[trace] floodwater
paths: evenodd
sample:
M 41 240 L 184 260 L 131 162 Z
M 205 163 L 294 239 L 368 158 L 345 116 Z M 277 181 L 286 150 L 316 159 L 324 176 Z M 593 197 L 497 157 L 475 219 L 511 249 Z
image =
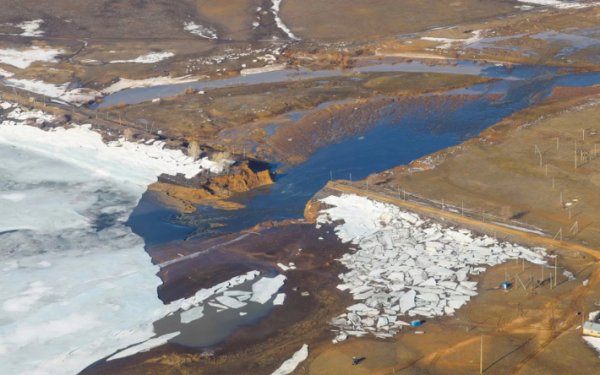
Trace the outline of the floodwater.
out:
M 180 215 L 158 206 L 151 194 L 146 193 L 129 221 L 132 230 L 144 238 L 147 244 L 155 244 L 189 236 L 193 230 L 195 239 L 200 240 L 243 230 L 268 220 L 302 219 L 306 202 L 331 179 L 362 179 L 373 173 L 377 173 L 460 143 L 516 112 L 531 106 L 551 93 L 553 86 L 588 86 L 600 83 L 600 73 L 558 73 L 557 68 L 518 66 L 510 70 L 503 67 L 489 66 L 480 68 L 480 74 L 501 79 L 496 83 L 478 85 L 453 91 L 443 95 L 466 94 L 477 94 L 474 100 L 466 101 L 458 106 L 442 106 L 438 108 L 414 108 L 398 118 L 396 104 L 391 104 L 376 123 L 361 134 L 344 138 L 318 150 L 305 162 L 277 175 L 275 184 L 237 195 L 231 200 L 247 205 L 242 210 L 226 211 L 198 205 L 198 211 L 192 214 Z M 260 306 L 249 306 L 243 310 L 248 315 L 240 316 L 239 311 L 231 309 L 219 312 L 206 305 L 204 317 L 196 322 L 180 324 L 178 312 L 155 323 L 155 329 L 160 334 L 181 330 L 181 335 L 171 341 L 196 348 L 214 345 L 224 340 L 240 326 L 254 324 L 270 313 L 273 308 L 272 301 Z M 210 223 L 223 223 L 225 227 L 211 228 Z M 502 94 L 491 97 L 486 94 Z M 250 288 L 246 284 L 238 288 Z M 292 114 L 293 121 L 298 118 Z
M 169 342 L 191 347 L 202 348 L 218 344 L 222 342 L 240 327 L 257 324 L 263 318 L 267 317 L 276 306 L 273 303 L 276 293 L 271 299 L 263 304 L 247 301 L 247 305 L 241 308 L 237 309 L 230 308 L 225 310 L 220 310 L 204 302 L 203 318 L 186 323 L 181 323 L 181 310 L 154 323 L 154 329 L 157 336 L 177 332 L 181 333 L 169 341 Z M 252 291 L 252 285 L 261 278 L 254 279 L 229 290 L 232 291 Z M 272 277 L 277 275 L 275 273 L 263 276 Z M 211 297 L 208 301 L 214 300 Z
M 142 199 L 134 210 L 126 223 L 132 230 L 136 234 L 144 238 L 146 247 L 157 245 L 184 238 L 193 232 L 196 228 L 192 226 L 187 226 L 171 222 L 176 219 L 178 212 L 163 206 L 149 190 L 144 195 Z
M 201 205 L 196 213 L 178 217 L 180 224 L 199 226 L 196 238 L 208 238 L 216 235 L 237 232 L 268 220 L 298 219 L 303 217 L 303 212 L 306 202 L 331 179 L 359 180 L 368 176 L 412 161 L 426 155 L 458 144 L 514 113 L 531 106 L 551 93 L 553 86 L 587 86 L 600 83 L 600 73 L 582 73 L 558 74 L 555 68 L 520 67 L 512 70 L 507 78 L 491 84 L 482 84 L 463 89 L 454 90 L 448 94 L 503 94 L 499 100 L 493 100 L 484 95 L 475 100 L 466 102 L 458 108 L 445 108 L 435 111 L 428 111 L 423 108 L 414 109 L 398 121 L 394 115 L 383 115 L 377 123 L 363 134 L 347 138 L 317 150 L 306 162 L 285 170 L 282 174 L 278 174 L 274 185 L 260 188 L 236 196 L 232 201 L 244 204 L 246 208 L 234 211 L 224 211 Z M 224 227 L 211 229 L 204 233 L 201 228 L 209 228 L 210 223 L 223 223 Z M 487 74 L 501 76 L 498 69 L 490 68 Z M 394 113 L 393 104 L 388 113 Z
M 310 71 L 304 68 L 297 70 L 280 70 L 235 77 L 214 81 L 203 81 L 124 90 L 104 97 L 103 102 L 98 108 L 108 107 L 124 102 L 128 104 L 136 104 L 158 98 L 170 97 L 183 93 L 186 89 L 191 87 L 197 90 L 208 90 L 216 88 L 283 82 L 287 81 L 331 77 L 353 74 L 376 72 L 423 72 L 480 75 L 484 69 L 495 67 L 489 64 L 481 65 L 469 61 L 459 62 L 456 66 L 444 65 L 429 66 L 421 62 L 401 63 L 394 63 L 388 60 L 382 62 L 374 61 L 372 65 L 345 70 L 339 69 Z

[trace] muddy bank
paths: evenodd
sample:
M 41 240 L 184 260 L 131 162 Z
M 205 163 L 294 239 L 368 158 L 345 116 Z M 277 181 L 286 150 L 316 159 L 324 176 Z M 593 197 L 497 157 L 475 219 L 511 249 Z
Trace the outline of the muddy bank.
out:
M 251 160 L 244 160 L 235 164 L 222 174 L 215 174 L 205 170 L 193 178 L 188 179 L 181 175 L 173 176 L 161 175 L 157 183 L 148 186 L 161 201 L 183 213 L 192 213 L 196 211 L 195 204 L 201 204 L 224 210 L 233 210 L 245 207 L 238 203 L 224 200 L 230 198 L 235 194 L 245 192 L 255 188 L 274 183 L 269 164 Z

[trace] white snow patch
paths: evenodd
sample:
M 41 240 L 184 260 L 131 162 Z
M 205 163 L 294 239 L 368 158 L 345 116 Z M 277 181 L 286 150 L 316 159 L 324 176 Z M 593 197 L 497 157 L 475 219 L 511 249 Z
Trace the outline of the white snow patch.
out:
M 158 53 L 151 53 L 137 57 L 136 59 L 128 60 L 118 60 L 110 61 L 111 64 L 124 63 L 137 63 L 150 64 L 159 62 L 167 59 L 174 56 L 176 54 L 169 52 L 162 52 Z
M 184 30 L 188 31 L 192 34 L 208 39 L 218 39 L 218 37 L 215 29 L 196 24 L 193 22 L 184 22 Z
M 122 78 L 117 82 L 108 87 L 101 90 L 102 94 L 108 95 L 122 90 L 135 88 L 150 87 L 162 85 L 168 85 L 182 83 L 194 82 L 199 79 L 195 78 L 188 76 L 173 78 L 171 76 L 157 77 L 139 80 L 134 80 Z
M 280 7 L 283 0 L 272 0 L 273 4 L 271 11 L 273 14 L 277 25 L 283 32 L 287 34 L 290 39 L 299 40 L 301 40 L 293 34 L 289 28 L 285 25 L 280 17 L 279 13 L 280 11 Z
M 481 30 L 476 30 L 471 32 L 474 34 L 472 37 L 464 39 L 436 38 L 438 37 L 421 37 L 422 40 L 432 41 L 440 43 L 436 48 L 441 49 L 449 49 L 455 44 L 467 45 L 481 40 Z
M 14 75 L 13 73 L 7 71 L 0 68 L 0 76 L 5 77 L 10 77 Z
M 5 49 L 0 49 L 0 63 L 2 63 L 16 67 L 20 69 L 26 69 L 34 62 L 38 61 L 47 62 L 59 62 L 55 57 L 66 52 L 65 50 L 48 48 L 32 47 L 33 48 L 20 50 L 11 48 Z
M 16 26 L 22 29 L 23 33 L 19 34 L 22 36 L 33 37 L 41 36 L 45 33 L 41 30 L 38 29 L 40 29 L 40 25 L 44 22 L 42 19 L 36 19 L 38 20 L 26 21 L 21 23 L 17 25 Z
M 553 7 L 559 9 L 581 9 L 600 5 L 600 2 L 570 2 L 554 0 L 518 0 L 518 1 L 530 4 L 533 4 L 543 6 L 548 6 Z

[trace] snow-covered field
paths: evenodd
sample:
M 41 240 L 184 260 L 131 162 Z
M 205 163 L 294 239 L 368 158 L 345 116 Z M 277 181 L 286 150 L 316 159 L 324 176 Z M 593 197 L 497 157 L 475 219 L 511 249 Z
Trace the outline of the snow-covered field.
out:
M 165 337 L 145 342 L 154 336 L 152 323 L 179 308 L 190 308 L 217 293 L 217 289 L 201 290 L 191 299 L 178 301 L 166 306 L 158 299 L 156 289 L 162 282 L 156 275 L 158 269 L 145 251 L 143 241 L 124 224 L 150 183 L 155 182 L 160 173 L 182 173 L 190 177 L 204 168 L 220 168 L 208 160 L 195 162 L 177 150 L 166 150 L 159 141 L 151 145 L 122 141 L 104 144 L 98 134 L 85 125 L 45 132 L 35 127 L 24 125 L 25 121 L 52 121 L 51 115 L 39 111 L 23 112 L 13 104 L 0 101 L 0 107 L 10 112 L 7 120 L 0 124 L 0 208 L 0 291 L 0 373 L 15 375 L 75 374 L 92 363 L 128 346 L 145 343 L 138 351 L 166 341 Z M 224 291 L 253 274 L 240 276 L 216 287 Z M 283 280 L 276 279 L 264 287 L 271 290 Z M 265 291 L 259 288 L 255 294 L 264 298 Z
M 34 62 L 38 61 L 45 62 L 57 62 L 56 57 L 61 54 L 65 53 L 66 51 L 59 49 L 32 47 L 32 48 L 20 50 L 10 48 L 4 49 L 0 49 L 0 63 L 2 63 L 16 67 L 20 69 L 26 69 Z
M 469 276 L 486 271 L 486 267 L 502 263 L 510 259 L 521 258 L 536 264 L 545 264 L 545 248 L 528 249 L 486 236 L 477 236 L 465 229 L 444 228 L 438 224 L 423 220 L 417 215 L 403 211 L 396 206 L 375 201 L 355 195 L 343 195 L 339 197 L 331 196 L 320 200 L 333 207 L 322 211 L 317 221 L 318 225 L 344 220 L 336 228 L 336 233 L 341 240 L 356 245 L 354 252 L 343 256 L 340 260 L 351 272 L 339 275 L 342 282 L 337 288 L 351 292 L 357 303 L 347 308 L 348 312 L 332 319 L 331 323 L 340 329 L 334 342 L 345 340 L 349 335 L 362 336 L 370 333 L 381 338 L 391 337 L 409 323 L 405 319 L 418 319 L 453 314 L 477 294 L 477 282 L 469 281 Z

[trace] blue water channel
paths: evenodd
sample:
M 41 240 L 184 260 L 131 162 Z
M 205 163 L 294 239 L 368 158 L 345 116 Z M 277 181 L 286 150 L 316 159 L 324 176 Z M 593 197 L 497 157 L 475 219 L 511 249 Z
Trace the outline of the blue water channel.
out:
M 478 85 L 465 89 L 456 90 L 448 94 L 504 94 L 502 98 L 494 100 L 484 95 L 473 101 L 466 101 L 463 105 L 432 110 L 427 108 L 412 108 L 410 113 L 398 119 L 394 114 L 394 103 L 371 128 L 363 134 L 346 138 L 318 150 L 306 162 L 288 169 L 277 175 L 275 184 L 238 195 L 233 200 L 247 206 L 243 209 L 234 211 L 220 210 L 205 206 L 198 206 L 198 211 L 193 214 L 179 215 L 163 212 L 170 223 L 198 227 L 195 238 L 208 238 L 249 228 L 261 222 L 271 220 L 298 219 L 303 217 L 303 210 L 308 200 L 332 178 L 357 180 L 412 161 L 426 155 L 458 144 L 514 113 L 531 106 L 551 93 L 553 86 L 584 87 L 600 83 L 600 73 L 559 73 L 557 68 L 547 67 L 517 66 L 510 70 L 504 67 L 489 66 L 481 70 L 481 74 L 502 79 L 495 83 Z M 164 242 L 171 240 L 172 227 L 163 238 Z M 222 223 L 224 227 L 210 229 L 210 223 Z M 150 233 L 151 240 L 155 242 L 162 235 Z M 142 204 L 151 198 L 145 195 Z

